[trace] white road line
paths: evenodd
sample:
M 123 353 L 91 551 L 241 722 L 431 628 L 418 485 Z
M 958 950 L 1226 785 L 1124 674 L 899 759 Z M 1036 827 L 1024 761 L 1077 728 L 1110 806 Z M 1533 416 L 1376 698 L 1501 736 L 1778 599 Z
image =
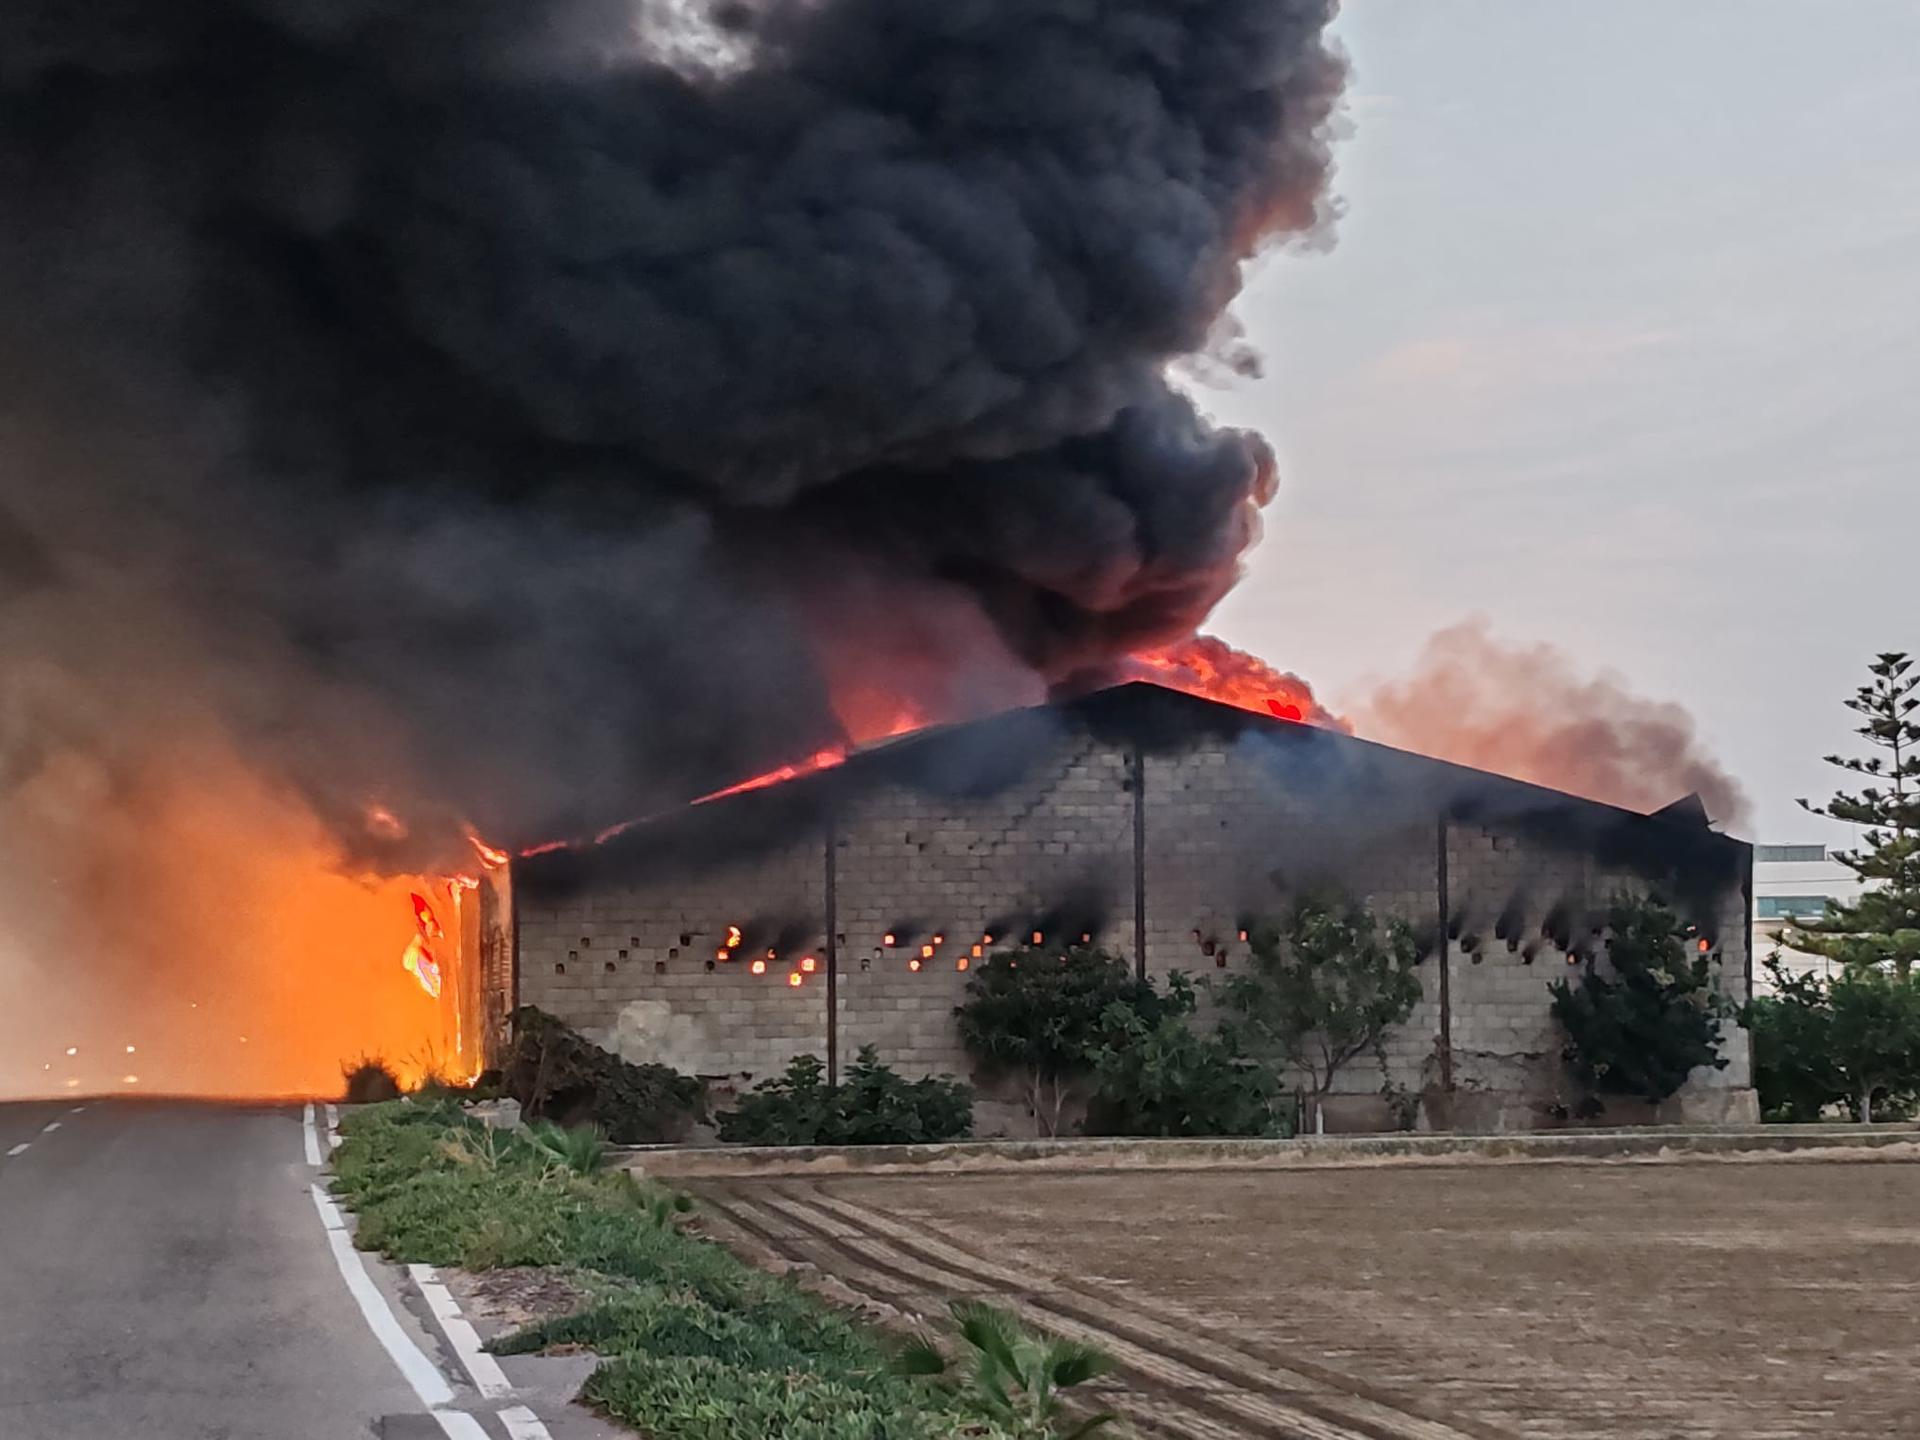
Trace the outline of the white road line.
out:
M 15 1145 L 8 1150 L 7 1154 L 10 1158 L 15 1157 L 23 1153 L 30 1148 L 30 1142 L 23 1142 Z
M 550 1433 L 543 1423 L 531 1410 L 517 1406 L 503 1409 L 498 1412 L 498 1418 L 504 1423 L 511 1440 L 551 1440 Z
M 61 1128 L 61 1121 L 55 1120 L 46 1124 L 43 1128 L 42 1134 L 51 1133 Z
M 437 1409 L 432 1412 L 442 1431 L 451 1440 L 490 1440 L 486 1430 L 474 1416 L 467 1412 Z
M 321 1163 L 317 1134 L 314 1128 L 315 1107 L 311 1101 L 304 1106 L 302 1126 L 305 1160 L 309 1166 L 318 1168 Z
M 406 1333 L 370 1276 L 358 1251 L 354 1247 L 343 1216 L 329 1196 L 317 1184 L 310 1187 L 315 1206 L 321 1218 L 337 1267 L 369 1326 L 421 1400 L 431 1410 L 453 1403 L 453 1389 L 439 1370 Z M 465 1432 L 451 1427 L 445 1418 L 440 1419 L 442 1430 L 460 1440 L 475 1432 L 484 1438 L 484 1429 Z
M 339 1109 L 334 1103 L 326 1103 L 325 1108 L 328 1146 L 330 1150 L 338 1148 L 343 1142 L 343 1137 L 339 1131 Z
M 76 1115 L 85 1111 L 89 1107 L 86 1105 L 81 1105 L 72 1108 L 68 1113 L 72 1115 Z
M 432 1266 L 412 1263 L 408 1271 L 476 1387 L 484 1397 L 497 1398 L 510 1394 L 512 1388 L 494 1357 L 485 1352 L 474 1328 L 463 1316 L 459 1306 Z

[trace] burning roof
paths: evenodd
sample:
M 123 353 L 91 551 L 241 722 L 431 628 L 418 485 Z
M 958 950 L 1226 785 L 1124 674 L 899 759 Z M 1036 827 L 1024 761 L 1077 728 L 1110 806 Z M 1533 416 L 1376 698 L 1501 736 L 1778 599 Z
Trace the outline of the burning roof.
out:
M 549 848 L 516 860 L 516 876 L 529 884 L 568 887 L 655 863 L 701 865 L 765 846 L 779 845 L 874 790 L 896 785 L 961 801 L 1011 785 L 1069 735 L 1078 734 L 1149 757 L 1177 754 L 1202 743 L 1231 747 L 1252 763 L 1280 767 L 1294 789 L 1322 805 L 1335 822 L 1384 829 L 1422 817 L 1502 825 L 1659 869 L 1682 857 L 1711 859 L 1717 872 L 1741 864 L 1748 846 L 1709 830 L 1696 797 L 1649 815 L 1360 739 L 1336 727 L 1306 724 L 1140 680 L 1064 700 L 888 738 L 791 777 L 733 788 L 606 833 L 598 844 Z

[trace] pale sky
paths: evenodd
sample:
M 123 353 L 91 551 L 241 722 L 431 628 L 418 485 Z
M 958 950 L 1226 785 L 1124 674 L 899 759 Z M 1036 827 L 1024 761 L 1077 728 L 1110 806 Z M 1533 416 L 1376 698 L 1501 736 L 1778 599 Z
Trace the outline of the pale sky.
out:
M 1716 754 L 1750 791 L 1759 839 L 1834 839 L 1838 829 L 1797 811 L 1795 795 L 1827 796 L 1840 776 L 1817 757 L 1853 745 L 1843 701 L 1875 651 L 1920 647 L 1920 109 L 1920 5 L 1911 0 L 1619 0 L 1577 6 L 1528 0 L 1352 0 L 1337 29 L 1353 59 L 1350 123 L 1335 183 L 1345 211 L 1331 253 L 1266 258 L 1236 312 L 1266 362 L 1265 377 L 1202 398 L 1221 419 L 1262 429 L 1280 452 L 1284 483 L 1246 577 L 1209 628 L 1309 678 L 1336 703 L 1407 667 L 1428 633 L 1472 613 L 1489 616 L 1500 639 L 1558 644 L 1585 668 L 1614 670 L 1638 691 L 1686 704 Z

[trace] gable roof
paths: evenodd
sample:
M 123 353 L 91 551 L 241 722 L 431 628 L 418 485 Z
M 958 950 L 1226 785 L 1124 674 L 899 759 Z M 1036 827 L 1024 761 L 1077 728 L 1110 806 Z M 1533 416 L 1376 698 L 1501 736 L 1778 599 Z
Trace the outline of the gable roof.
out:
M 1075 733 L 1148 756 L 1181 753 L 1201 739 L 1236 747 L 1250 742 L 1259 762 L 1284 767 L 1290 783 L 1321 792 L 1332 815 L 1415 818 L 1487 825 L 1590 851 L 1604 862 L 1628 865 L 1651 874 L 1704 869 L 1725 880 L 1750 863 L 1751 846 L 1708 829 L 1697 797 L 1648 815 L 1305 723 L 1265 715 L 1145 681 L 1134 681 L 1059 701 L 916 730 L 859 748 L 839 763 L 766 786 L 720 794 L 636 820 L 593 842 L 552 848 L 514 860 L 516 882 L 569 889 L 661 863 L 696 866 L 816 837 L 824 818 L 880 787 L 899 786 L 960 799 L 997 792 Z

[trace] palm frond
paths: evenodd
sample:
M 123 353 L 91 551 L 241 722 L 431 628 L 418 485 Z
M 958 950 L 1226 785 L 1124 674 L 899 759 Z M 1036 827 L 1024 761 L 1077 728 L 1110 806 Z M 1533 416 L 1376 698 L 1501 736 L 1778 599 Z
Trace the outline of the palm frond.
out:
M 908 1340 L 895 1353 L 891 1367 L 896 1374 L 912 1378 L 928 1378 L 946 1375 L 948 1368 L 948 1360 L 931 1337 L 920 1335 Z
M 1049 1345 L 1046 1354 L 1046 1371 L 1054 1385 L 1061 1388 L 1076 1386 L 1108 1373 L 1115 1367 L 1111 1356 L 1094 1346 L 1071 1340 L 1056 1340 Z
M 1015 1354 L 1021 1333 L 1020 1324 L 1011 1313 L 978 1301 L 960 1300 L 952 1303 L 951 1310 L 963 1339 L 984 1357 L 989 1357 L 998 1369 L 1017 1376 L 1020 1368 Z

